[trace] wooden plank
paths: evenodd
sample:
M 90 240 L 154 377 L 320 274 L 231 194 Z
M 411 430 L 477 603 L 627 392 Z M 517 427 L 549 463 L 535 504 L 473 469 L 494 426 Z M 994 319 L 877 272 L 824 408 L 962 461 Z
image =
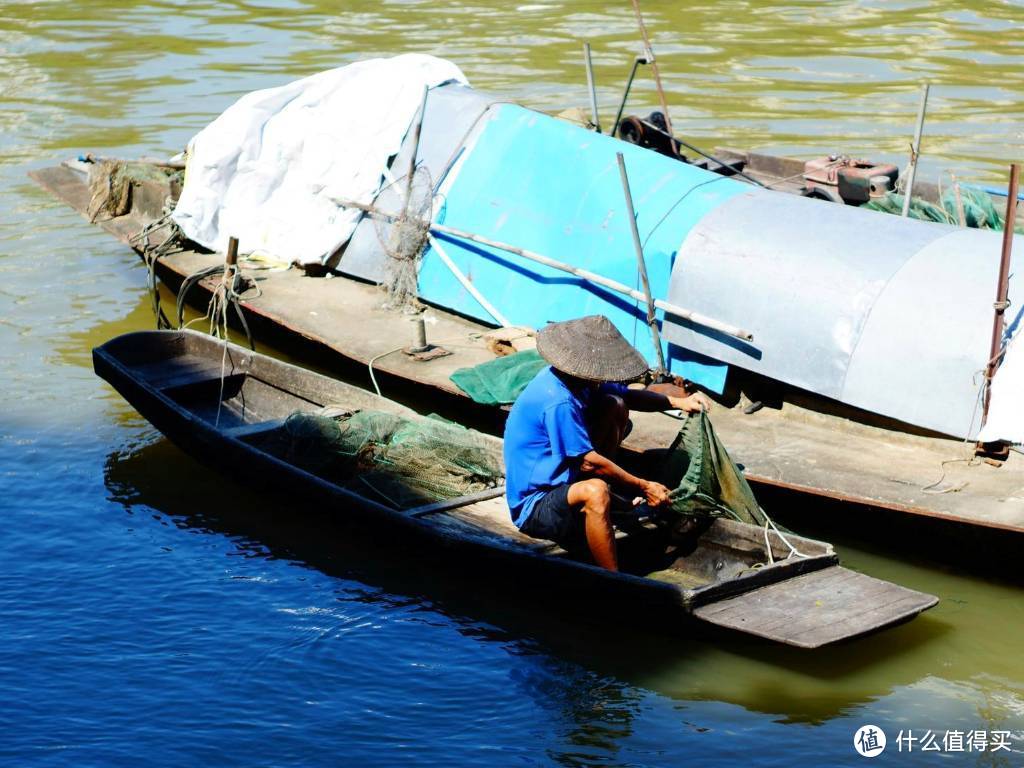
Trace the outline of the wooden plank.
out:
M 799 647 L 813 648 L 854 637 L 905 621 L 936 604 L 938 598 L 837 566 L 833 566 L 696 609 L 693 615 L 707 622 Z
M 267 421 L 263 421 L 232 427 L 222 428 L 221 432 L 227 436 L 237 439 L 276 430 L 285 424 L 286 419 L 274 419 Z
M 471 494 L 415 507 L 406 511 L 407 515 L 411 517 L 420 517 L 469 505 L 482 501 L 505 495 L 505 486 L 499 486 Z
M 169 360 L 133 368 L 139 379 L 156 389 L 165 390 L 209 380 L 220 380 L 222 373 L 227 377 L 244 372 L 229 364 L 223 369 L 219 361 L 215 363 L 199 358 L 173 358 Z

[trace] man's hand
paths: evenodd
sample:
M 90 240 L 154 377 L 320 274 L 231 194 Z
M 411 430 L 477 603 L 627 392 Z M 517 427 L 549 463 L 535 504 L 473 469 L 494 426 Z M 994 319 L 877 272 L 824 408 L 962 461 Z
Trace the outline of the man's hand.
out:
M 670 396 L 668 398 L 672 407 L 688 413 L 703 411 L 710 411 L 712 405 L 710 399 L 701 392 L 696 392 L 686 397 L 680 397 Z
M 650 507 L 658 507 L 668 503 L 669 501 L 670 490 L 663 484 L 651 481 L 644 481 L 641 488 L 644 495 L 644 499 Z

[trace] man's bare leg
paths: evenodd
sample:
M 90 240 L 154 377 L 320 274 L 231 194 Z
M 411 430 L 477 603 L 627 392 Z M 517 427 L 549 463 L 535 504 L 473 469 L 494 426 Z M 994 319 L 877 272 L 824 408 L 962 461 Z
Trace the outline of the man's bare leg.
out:
M 590 479 L 577 482 L 570 486 L 567 498 L 569 504 L 574 507 L 581 506 L 585 521 L 585 532 L 588 546 L 596 564 L 611 571 L 618 571 L 618 566 L 613 527 L 610 519 L 611 496 L 609 486 L 604 480 Z

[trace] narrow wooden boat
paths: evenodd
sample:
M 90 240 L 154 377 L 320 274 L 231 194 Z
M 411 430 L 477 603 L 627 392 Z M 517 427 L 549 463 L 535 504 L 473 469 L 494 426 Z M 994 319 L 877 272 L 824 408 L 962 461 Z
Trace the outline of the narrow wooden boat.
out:
M 663 522 L 633 517 L 616 530 L 623 572 L 610 573 L 553 543 L 524 536 L 511 524 L 501 485 L 467 495 L 407 505 L 388 503 L 379 493 L 356 484 L 339 482 L 328 470 L 311 471 L 273 447 L 296 413 L 322 416 L 338 412 L 381 412 L 413 421 L 426 419 L 404 406 L 355 387 L 193 331 L 149 331 L 124 334 L 93 350 L 95 372 L 109 383 L 152 424 L 185 451 L 252 484 L 267 485 L 363 526 L 419 539 L 474 564 L 474 573 L 488 573 L 566 593 L 569 598 L 598 598 L 603 608 L 628 607 L 630 613 L 689 621 L 694 619 L 799 647 L 815 648 L 904 622 L 936 604 L 937 598 L 840 567 L 832 545 L 797 536 L 780 534 L 726 519 L 705 520 L 685 533 Z M 490 455 L 500 455 L 500 439 L 473 432 Z

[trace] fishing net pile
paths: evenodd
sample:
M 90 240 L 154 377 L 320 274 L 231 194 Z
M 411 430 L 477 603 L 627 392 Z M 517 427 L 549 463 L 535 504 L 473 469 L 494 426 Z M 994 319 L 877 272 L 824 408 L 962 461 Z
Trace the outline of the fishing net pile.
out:
M 183 171 L 141 162 L 129 162 L 113 160 L 98 160 L 90 166 L 88 180 L 90 199 L 87 211 L 91 222 L 107 220 L 129 213 L 132 207 L 132 193 L 133 187 L 149 182 L 168 186 L 168 194 L 172 189 L 171 184 L 180 185 L 183 178 Z
M 910 218 L 956 225 L 960 225 L 960 216 L 959 207 L 963 208 L 964 225 L 970 228 L 986 229 L 1002 231 L 1004 227 L 1004 217 L 996 207 L 990 195 L 981 190 L 970 187 L 961 187 L 959 203 L 955 189 L 949 189 L 941 196 L 941 205 L 937 205 L 918 197 L 912 197 L 908 214 Z M 862 206 L 868 209 L 897 215 L 901 215 L 905 196 L 891 192 L 882 197 L 873 199 Z M 1016 232 L 1024 233 L 1024 222 L 1014 228 Z
M 763 527 L 767 524 L 767 517 L 760 508 L 748 483 L 715 434 L 710 421 L 704 411 L 688 415 L 666 455 L 662 469 L 662 482 L 671 489 L 669 511 L 682 518 L 703 517 L 723 517 Z
M 500 447 L 480 433 L 435 417 L 411 417 L 373 410 L 361 410 L 336 416 L 294 412 L 260 447 L 291 463 L 362 495 L 396 509 L 402 509 L 461 496 L 500 486 L 505 480 Z
M 382 285 L 388 295 L 387 307 L 411 312 L 417 309 L 417 287 L 420 258 L 427 244 L 429 235 L 429 222 L 432 210 L 433 187 L 430 175 L 425 167 L 420 167 L 414 172 L 411 185 L 405 178 L 394 183 L 400 187 L 404 203 L 401 211 L 394 217 L 378 217 L 376 221 L 377 235 L 386 257 Z

